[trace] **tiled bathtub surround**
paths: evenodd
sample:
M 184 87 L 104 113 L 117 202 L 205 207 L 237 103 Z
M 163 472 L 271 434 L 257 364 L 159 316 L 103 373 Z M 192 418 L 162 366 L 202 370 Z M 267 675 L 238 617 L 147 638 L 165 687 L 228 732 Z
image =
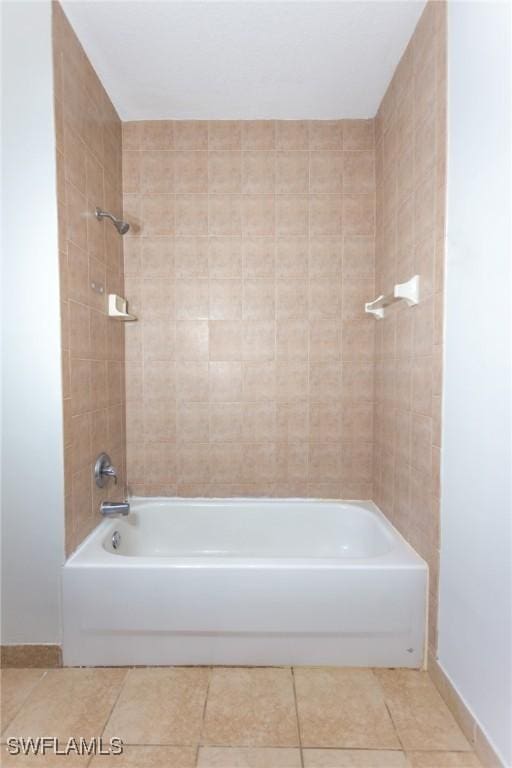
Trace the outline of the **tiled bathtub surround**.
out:
M 112 226 L 97 221 L 93 214 L 95 207 L 102 206 L 120 215 L 122 210 L 121 183 L 121 122 L 59 5 L 53 3 L 53 28 L 59 233 L 61 276 L 65 467 L 66 514 L 66 549 L 69 554 L 99 521 L 98 506 L 103 497 L 122 497 L 125 473 L 124 354 L 123 326 L 106 318 L 106 296 L 109 291 L 123 293 L 123 259 L 121 238 Z M 93 458 L 105 449 L 121 472 L 119 486 L 99 491 L 92 481 Z M 103 294 L 91 289 L 92 282 L 102 287 Z
M 389 310 L 385 319 L 376 323 L 374 500 L 428 563 L 430 568 L 430 647 L 436 647 L 437 593 L 439 533 L 441 380 L 445 193 L 446 41 L 445 3 L 432 2 L 427 5 L 384 98 L 375 121 L 376 136 L 377 220 L 376 251 L 376 295 L 389 292 L 394 284 L 419 273 L 421 280 L 421 302 L 411 310 L 403 304 Z
M 126 294 L 140 321 L 126 327 L 128 480 L 131 493 L 145 495 L 260 495 L 371 498 L 372 485 L 374 321 L 363 313 L 364 302 L 374 294 L 374 121 L 141 122 L 123 124 L 124 215 L 132 227 L 125 241 Z

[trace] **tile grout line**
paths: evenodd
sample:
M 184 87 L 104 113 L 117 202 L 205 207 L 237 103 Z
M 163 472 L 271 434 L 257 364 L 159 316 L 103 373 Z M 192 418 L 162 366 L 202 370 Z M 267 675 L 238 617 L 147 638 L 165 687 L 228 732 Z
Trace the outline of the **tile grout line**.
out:
M 126 670 L 121 684 L 117 695 L 107 716 L 103 727 L 101 733 L 101 737 L 103 737 L 108 724 L 109 723 L 115 708 L 125 687 L 129 674 L 133 667 L 126 668 Z M 123 747 L 124 749 L 124 742 Z
M 203 734 L 205 725 L 206 717 L 206 712 L 209 695 L 210 691 L 210 687 L 213 675 L 214 667 L 208 666 L 208 681 L 205 696 L 203 707 L 201 725 L 198 743 L 196 749 L 196 754 L 195 761 L 197 766 L 199 762 L 199 755 L 201 746 L 203 746 Z
M 50 669 L 44 669 L 42 674 L 29 691 L 14 714 L 6 724 L 2 728 L 0 734 L 0 738 L 3 738 L 3 735 L 14 721 L 33 693 L 40 683 L 46 676 L 49 670 Z
M 375 673 L 375 669 L 371 669 L 371 672 L 382 695 L 384 705 L 388 714 L 388 715 L 402 752 L 406 754 L 405 748 L 402 740 L 400 736 L 398 728 L 395 722 L 390 708 L 386 697 L 384 689 L 378 677 Z
M 293 689 L 294 696 L 295 712 L 297 725 L 298 737 L 300 760 L 301 768 L 304 768 L 304 762 L 301 732 L 298 705 L 296 687 L 295 674 L 295 670 L 293 664 L 290 668 L 291 672 Z

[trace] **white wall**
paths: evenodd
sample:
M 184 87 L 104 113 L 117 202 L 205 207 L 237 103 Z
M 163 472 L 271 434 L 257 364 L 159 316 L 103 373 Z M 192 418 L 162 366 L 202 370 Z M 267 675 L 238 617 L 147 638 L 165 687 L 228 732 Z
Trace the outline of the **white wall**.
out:
M 2 155 L 2 458 L 2 644 L 60 642 L 60 571 L 64 549 L 63 464 L 58 257 L 51 33 L 51 5 L 45 2 L 2 2 Z
M 510 107 L 510 4 L 451 2 L 449 6 L 448 58 L 449 96 L 448 210 L 445 341 L 439 643 L 439 662 L 507 766 L 512 764 L 511 585 L 511 398 L 510 295 L 511 284 Z

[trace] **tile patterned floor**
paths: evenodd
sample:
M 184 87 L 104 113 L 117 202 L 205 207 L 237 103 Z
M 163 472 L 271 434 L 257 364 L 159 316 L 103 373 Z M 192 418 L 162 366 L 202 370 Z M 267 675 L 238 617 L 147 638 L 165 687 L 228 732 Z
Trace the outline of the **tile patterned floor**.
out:
M 325 668 L 140 668 L 132 669 L 2 669 L 1 752 L 0 764 L 5 768 L 76 766 L 92 768 L 480 768 L 477 758 L 427 675 L 417 671 Z M 58 736 L 64 743 L 71 737 L 120 737 L 125 744 L 121 756 L 61 757 L 48 754 L 44 757 L 8 755 L 5 740 L 14 737 Z

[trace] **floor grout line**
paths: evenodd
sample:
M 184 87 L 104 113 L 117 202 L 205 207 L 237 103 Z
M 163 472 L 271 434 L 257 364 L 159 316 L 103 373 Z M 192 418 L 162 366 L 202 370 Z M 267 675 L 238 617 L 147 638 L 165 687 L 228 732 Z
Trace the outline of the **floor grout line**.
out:
M 375 674 L 375 669 L 372 667 L 371 672 L 382 695 L 383 702 L 391 722 L 394 731 L 398 741 L 400 745 L 401 750 L 405 753 L 405 748 L 401 738 L 399 732 L 397 725 L 394 720 L 391 710 L 388 703 L 384 688 L 379 679 L 378 675 Z
M 6 724 L 2 723 L 0 734 L 0 738 L 3 738 L 3 734 L 4 734 L 11 724 L 16 718 L 30 698 L 35 690 L 46 676 L 49 670 L 50 669 L 43 669 L 41 675 L 28 692 L 13 716 L 9 720 Z
M 199 760 L 201 746 L 206 746 L 218 749 L 228 749 L 232 750 L 241 749 L 260 749 L 264 750 L 279 749 L 299 749 L 301 768 L 304 768 L 304 756 L 305 748 L 302 742 L 297 691 L 296 670 L 295 666 L 281 665 L 272 668 L 290 670 L 292 681 L 296 722 L 298 738 L 298 744 L 285 746 L 271 746 L 248 744 L 204 744 L 206 716 L 213 676 L 215 668 L 210 665 L 205 665 L 201 667 L 208 670 L 208 674 L 201 719 L 198 742 L 190 744 L 176 743 L 126 743 L 126 747 L 140 747 L 153 748 L 157 747 L 189 749 L 195 755 L 196 767 Z M 384 687 L 374 669 L 369 669 L 377 685 L 382 697 L 382 701 L 389 716 L 399 746 L 393 748 L 387 747 L 372 747 L 370 751 L 376 751 L 394 753 L 401 752 L 407 760 L 407 755 L 412 752 L 425 753 L 454 753 L 462 755 L 475 754 L 474 749 L 451 749 L 435 746 L 406 749 L 403 742 L 386 696 Z M 51 671 L 59 675 L 65 672 L 66 668 L 54 670 L 43 669 L 40 676 L 25 697 L 14 715 L 4 727 L 3 732 L 7 729 L 30 699 L 38 687 Z M 126 667 L 119 685 L 119 689 L 101 730 L 101 736 L 104 736 L 109 722 L 122 694 L 126 687 L 129 675 L 134 667 Z M 308 749 L 319 749 L 332 752 L 341 751 L 367 752 L 369 747 L 313 746 L 309 746 Z M 247 667 L 240 664 L 232 667 L 219 667 L 223 669 L 248 669 L 252 668 L 261 669 L 261 667 Z M 95 756 L 91 756 L 89 761 L 83 764 L 89 766 Z M 143 669 L 153 669 L 147 666 Z M 92 668 L 82 668 L 86 671 Z
M 200 748 L 203 746 L 203 733 L 205 725 L 207 705 L 210 691 L 210 687 L 214 668 L 209 666 L 209 671 L 208 680 L 203 707 L 201 725 L 198 742 L 196 750 L 196 766 L 198 765 Z
M 103 738 L 105 731 L 112 716 L 114 710 L 119 700 L 123 690 L 124 690 L 129 673 L 131 670 L 131 668 L 127 668 L 125 672 L 124 676 L 117 695 L 107 716 L 101 733 L 101 737 Z
M 293 689 L 294 697 L 295 710 L 297 726 L 299 747 L 300 760 L 301 764 L 301 768 L 304 768 L 304 762 L 301 732 L 297 697 L 295 675 L 295 670 L 293 666 L 290 667 L 291 672 Z

